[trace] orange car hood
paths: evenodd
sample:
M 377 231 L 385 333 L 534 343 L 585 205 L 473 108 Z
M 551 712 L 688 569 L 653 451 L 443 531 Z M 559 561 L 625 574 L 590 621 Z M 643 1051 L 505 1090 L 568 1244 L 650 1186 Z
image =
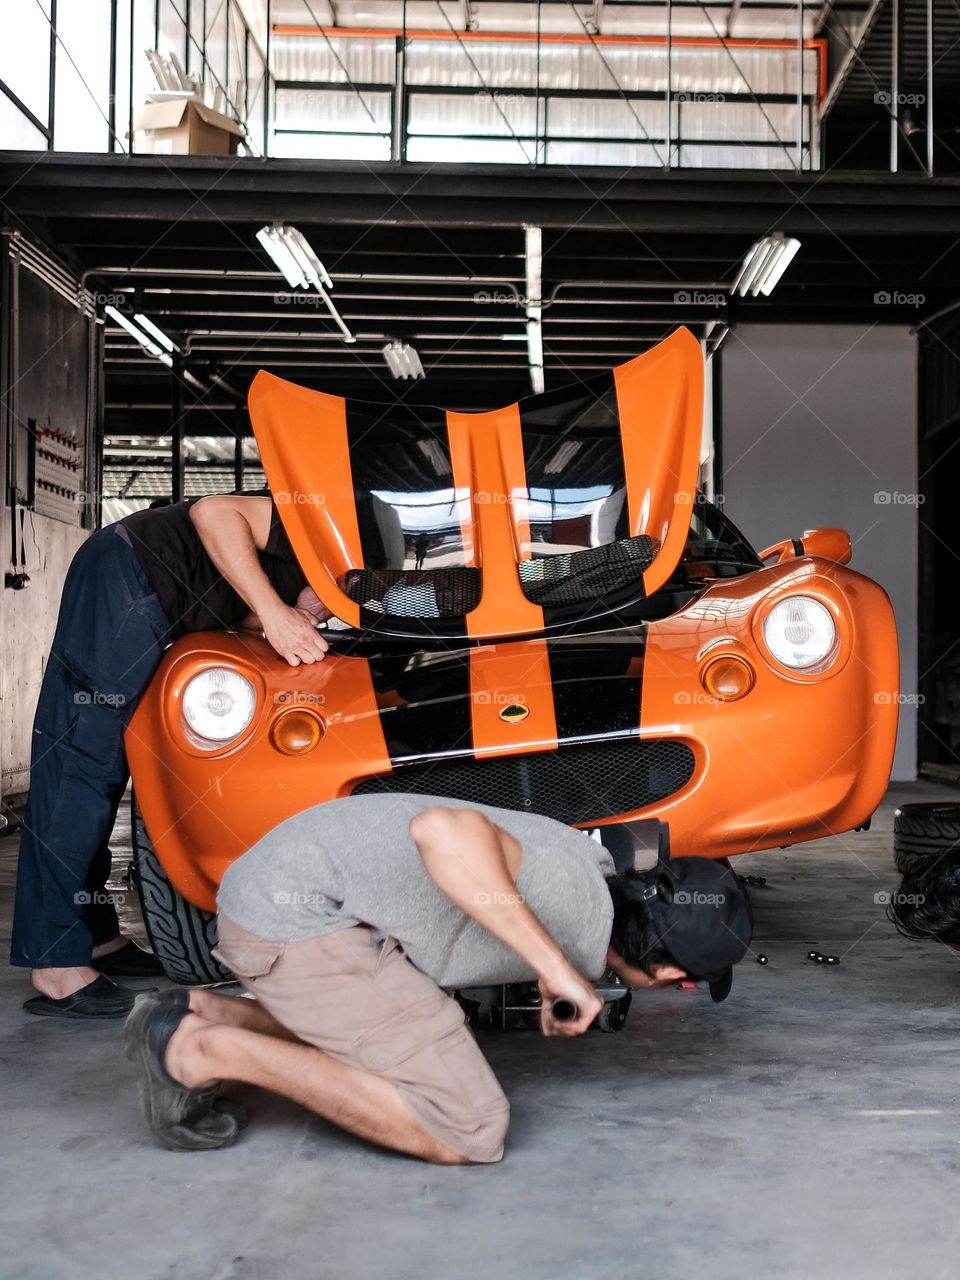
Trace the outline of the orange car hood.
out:
M 659 589 L 672 576 L 685 546 L 698 474 L 702 425 L 703 362 L 699 344 L 683 327 L 654 348 L 613 370 L 488 412 L 471 414 L 407 406 L 379 406 L 306 389 L 261 371 L 250 386 L 249 410 L 264 470 L 291 544 L 311 585 L 333 614 L 348 626 L 391 635 L 484 639 L 548 633 L 576 621 L 606 615 Z

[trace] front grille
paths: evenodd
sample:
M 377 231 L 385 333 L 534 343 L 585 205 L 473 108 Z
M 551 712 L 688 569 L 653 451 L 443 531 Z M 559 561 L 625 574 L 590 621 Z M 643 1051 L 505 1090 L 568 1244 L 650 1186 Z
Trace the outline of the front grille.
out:
M 634 583 L 640 583 L 644 572 L 656 556 L 660 544 L 646 535 L 642 535 L 574 552 L 554 554 L 519 563 L 518 568 L 522 589 L 529 600 L 541 606 L 554 607 L 596 603 Z
M 481 571 L 475 568 L 453 567 L 433 570 L 349 570 L 343 577 L 342 586 L 347 595 L 361 606 L 393 616 L 431 618 L 461 616 L 475 609 L 479 602 L 481 590 Z
M 666 798 L 684 786 L 693 775 L 695 760 L 692 750 L 683 742 L 659 739 L 651 740 L 631 739 L 569 746 L 556 750 L 487 759 L 399 766 L 393 773 L 364 779 L 352 790 L 354 795 L 395 792 L 430 795 L 543 814 L 569 825 L 618 816 Z

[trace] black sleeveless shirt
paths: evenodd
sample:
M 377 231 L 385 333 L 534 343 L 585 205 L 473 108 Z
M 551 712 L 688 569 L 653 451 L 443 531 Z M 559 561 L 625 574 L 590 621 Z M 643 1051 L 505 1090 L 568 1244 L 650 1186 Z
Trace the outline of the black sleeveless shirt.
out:
M 220 573 L 204 548 L 189 511 L 199 497 L 160 508 L 136 511 L 119 522 L 171 625 L 170 640 L 190 632 L 235 628 L 251 610 Z M 275 505 L 271 504 L 271 525 L 266 547 L 258 553 L 259 562 L 272 586 L 286 604 L 293 605 L 306 580 L 288 540 Z M 268 489 L 242 496 L 270 496 Z

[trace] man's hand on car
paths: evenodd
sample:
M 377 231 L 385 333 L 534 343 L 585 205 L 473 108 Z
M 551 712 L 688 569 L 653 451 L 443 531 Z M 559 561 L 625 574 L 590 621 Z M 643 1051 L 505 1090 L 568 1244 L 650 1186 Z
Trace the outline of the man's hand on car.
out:
M 310 664 L 323 659 L 328 649 L 327 641 L 317 632 L 315 619 L 308 613 L 300 609 L 280 603 L 261 618 L 264 637 L 278 655 L 291 665 Z
M 541 1018 L 541 1028 L 544 1036 L 578 1036 L 587 1031 L 603 1007 L 603 1003 L 593 988 L 572 966 L 562 965 L 554 972 L 541 975 L 538 984 L 542 999 Z M 553 1002 L 559 999 L 568 1001 L 577 1008 L 577 1017 L 568 1021 L 558 1020 L 553 1013 Z

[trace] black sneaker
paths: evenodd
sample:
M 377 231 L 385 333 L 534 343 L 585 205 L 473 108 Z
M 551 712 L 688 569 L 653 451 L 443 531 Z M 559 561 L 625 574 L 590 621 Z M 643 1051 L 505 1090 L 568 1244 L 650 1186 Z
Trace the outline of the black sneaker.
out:
M 189 1014 L 189 994 L 182 989 L 156 995 L 141 995 L 127 1021 L 124 1036 L 124 1051 L 137 1073 L 141 1104 L 149 1127 L 156 1140 L 167 1149 L 182 1151 L 211 1149 L 229 1146 L 236 1140 L 244 1116 L 242 1108 L 223 1107 L 224 1100 L 217 1100 L 220 1084 L 199 1088 L 188 1088 L 169 1075 L 164 1062 L 167 1045 L 183 1018 Z

